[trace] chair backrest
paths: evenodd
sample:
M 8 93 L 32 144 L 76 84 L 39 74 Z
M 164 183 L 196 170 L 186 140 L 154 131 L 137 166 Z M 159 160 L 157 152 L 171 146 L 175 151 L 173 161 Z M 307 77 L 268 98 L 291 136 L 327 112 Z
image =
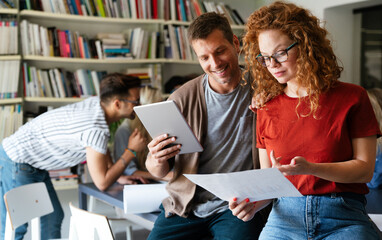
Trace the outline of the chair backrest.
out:
M 21 225 L 31 221 L 32 223 L 31 231 L 32 235 L 32 239 L 40 239 L 40 229 L 39 218 L 54 211 L 45 183 L 41 182 L 39 183 L 34 183 L 21 186 L 10 190 L 4 196 L 5 203 L 7 210 L 7 215 L 5 231 L 5 240 L 14 239 L 15 229 Z
M 72 205 L 72 203 L 68 203 L 72 214 L 70 222 L 70 230 L 69 239 L 74 240 L 74 239 L 83 240 L 91 239 L 110 240 L 115 240 L 110 226 L 108 220 L 106 216 L 86 211 Z

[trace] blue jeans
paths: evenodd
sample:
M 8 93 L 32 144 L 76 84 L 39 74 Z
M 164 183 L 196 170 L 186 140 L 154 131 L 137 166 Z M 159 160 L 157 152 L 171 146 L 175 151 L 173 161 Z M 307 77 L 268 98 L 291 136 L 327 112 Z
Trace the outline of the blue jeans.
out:
M 245 222 L 232 215 L 232 211 L 228 210 L 224 211 L 205 218 L 201 218 L 197 217 L 192 214 L 189 217 L 185 218 L 174 215 L 167 218 L 166 219 L 163 208 L 161 205 L 161 212 L 156 221 L 154 227 L 147 240 L 173 240 L 177 239 L 181 240 L 188 239 L 204 239 L 227 240 L 236 240 L 257 239 L 266 221 L 265 215 L 257 214 L 255 216 L 251 221 Z
M 320 239 L 331 240 L 370 240 L 379 239 L 378 235 L 371 222 L 365 210 L 366 200 L 363 195 L 350 193 L 338 194 L 331 194 L 318 196 L 310 195 L 299 197 L 287 197 L 274 200 L 273 207 L 266 224 L 261 234 L 259 239 L 289 239 L 293 240 L 304 239 L 312 239 L 316 240 Z
M 47 171 L 37 169 L 27 164 L 13 162 L 7 155 L 4 150 L 2 145 L 0 145 L 0 195 L 4 196 L 5 193 L 14 188 L 31 183 L 42 182 L 46 184 L 52 204 L 53 204 L 54 212 L 42 217 L 40 221 L 41 223 L 41 239 L 43 240 L 53 238 L 61 238 L 61 226 L 64 216 L 62 208 Z M 1 219 L 1 232 L 0 239 L 4 239 L 6 214 L 6 209 L 3 197 L 2 196 L 0 201 Z M 22 239 L 27 231 L 27 224 L 24 224 L 16 229 L 15 240 Z

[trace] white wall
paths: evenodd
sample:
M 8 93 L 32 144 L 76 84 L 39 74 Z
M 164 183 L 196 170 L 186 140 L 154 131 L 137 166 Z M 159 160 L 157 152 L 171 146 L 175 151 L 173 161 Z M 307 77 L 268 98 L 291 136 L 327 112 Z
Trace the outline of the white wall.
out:
M 344 70 L 341 76 L 341 81 L 349 82 L 359 84 L 359 76 L 354 74 L 355 70 L 360 66 L 355 66 L 354 56 L 359 57 L 358 52 L 361 46 L 354 44 L 357 42 L 354 33 L 355 25 L 358 24 L 355 20 L 353 12 L 354 9 L 381 4 L 381 0 L 319 0 L 321 1 L 313 0 L 291 0 L 289 1 L 308 9 L 317 17 L 324 21 L 324 25 L 331 35 L 330 38 L 332 41 L 334 50 L 337 57 L 343 65 Z

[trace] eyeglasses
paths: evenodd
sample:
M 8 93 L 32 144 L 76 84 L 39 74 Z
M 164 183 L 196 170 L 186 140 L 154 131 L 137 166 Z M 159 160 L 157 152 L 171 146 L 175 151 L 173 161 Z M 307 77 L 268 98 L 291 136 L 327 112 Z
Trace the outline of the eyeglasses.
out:
M 137 101 L 125 99 L 118 99 L 121 101 L 127 102 L 131 103 L 135 105 L 140 105 L 140 101 L 139 100 Z
M 269 66 L 271 62 L 271 58 L 273 58 L 276 63 L 281 63 L 287 61 L 288 57 L 288 51 L 298 44 L 295 41 L 294 43 L 284 50 L 277 51 L 277 52 L 270 56 L 265 56 L 261 55 L 261 53 L 257 55 L 256 59 L 263 67 L 267 67 Z

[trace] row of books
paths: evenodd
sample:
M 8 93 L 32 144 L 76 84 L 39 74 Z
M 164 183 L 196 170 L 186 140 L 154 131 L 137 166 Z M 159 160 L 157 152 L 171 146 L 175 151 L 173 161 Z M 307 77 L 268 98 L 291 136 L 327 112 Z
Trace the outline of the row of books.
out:
M 130 40 L 130 41 L 129 45 L 132 51 L 134 58 L 141 59 L 152 59 L 159 58 L 159 52 L 160 46 L 159 44 L 160 40 L 160 36 L 159 32 L 154 32 L 156 31 L 151 32 L 143 29 L 143 28 L 138 27 L 133 29 L 128 32 L 128 36 Z
M 0 142 L 5 138 L 9 136 L 15 132 L 22 124 L 22 118 L 23 116 L 21 106 L 20 104 L 15 104 L 11 105 L 4 105 L 0 106 Z
M 18 53 L 17 49 L 18 45 L 17 26 L 17 21 L 13 20 L 1 20 L 0 18 L 0 35 L 1 39 L 0 44 L 0 54 L 4 54 L 2 55 L 8 54 L 10 55 Z
M 15 7 L 14 1 L 12 0 L 0 0 L 0 9 L 14 9 Z
M 24 62 L 22 71 L 23 73 L 24 95 L 30 97 L 53 97 L 57 98 L 72 97 L 87 97 L 97 95 L 99 95 L 99 82 L 106 73 L 106 71 L 96 71 L 81 69 L 79 69 L 73 72 L 62 69 L 55 68 L 53 69 L 38 69 L 33 66 L 29 66 Z
M 226 15 L 231 24 L 243 25 L 244 21 L 238 12 L 227 4 L 221 3 L 217 3 L 213 1 L 193 0 L 43 0 L 39 1 L 29 0 L 23 0 L 21 3 L 21 9 L 28 9 L 39 10 L 52 13 L 66 14 L 119 18 L 144 19 L 159 19 L 185 21 L 191 21 L 205 12 L 215 11 Z
M 5 61 L 0 61 L 0 99 L 6 99 L 13 98 L 17 97 L 19 78 L 20 62 L 19 60 L 7 60 Z
M 192 48 L 187 36 L 188 34 L 188 28 L 184 26 L 165 25 L 163 33 L 164 33 L 165 51 L 165 58 L 170 58 L 184 60 L 198 60 Z
M 145 67 L 132 68 L 132 67 L 127 68 L 125 73 L 129 75 L 135 76 L 140 78 L 142 86 L 150 85 L 151 87 L 158 88 L 160 91 L 162 87 L 162 75 L 161 64 L 149 64 Z
M 99 87 L 101 79 L 108 73 L 105 71 L 99 71 L 80 69 L 73 72 L 62 69 L 55 68 L 53 69 L 39 69 L 33 66 L 28 66 L 28 63 L 23 63 L 23 67 L 22 71 L 23 73 L 24 95 L 28 97 L 53 97 L 57 98 L 70 97 L 80 97 L 82 98 L 97 95 L 99 95 Z M 138 68 L 128 68 L 125 73 L 140 78 L 142 82 L 142 86 L 148 85 L 160 89 L 162 80 L 161 77 L 161 64 L 150 64 L 146 67 Z
M 165 13 L 164 20 L 191 21 L 199 16 L 204 13 L 209 12 L 216 12 L 225 15 L 230 23 L 234 25 L 244 25 L 245 23 L 240 15 L 236 9 L 232 9 L 229 5 L 221 2 L 217 3 L 213 1 L 191 0 L 170 0 L 170 8 L 168 11 L 165 4 Z
M 131 58 L 156 59 L 159 55 L 159 32 L 152 32 L 139 28 L 129 29 L 124 33 L 101 33 L 97 34 L 96 38 L 89 38 L 85 35 L 75 31 L 57 29 L 56 27 L 45 27 L 22 19 L 20 26 L 23 55 L 55 56 L 73 58 L 93 58 L 100 59 Z
M 95 45 L 95 40 L 89 39 L 85 36 L 73 31 L 56 29 L 56 27 L 44 27 L 26 20 L 22 20 L 20 24 L 21 40 L 22 50 L 24 55 L 54 56 L 84 58 L 98 58 L 98 56 Z
M 70 168 L 65 168 L 67 169 L 50 170 L 49 173 L 52 183 L 55 188 L 63 188 L 76 186 L 78 184 L 78 180 L 79 178 L 78 174 L 73 173 Z

